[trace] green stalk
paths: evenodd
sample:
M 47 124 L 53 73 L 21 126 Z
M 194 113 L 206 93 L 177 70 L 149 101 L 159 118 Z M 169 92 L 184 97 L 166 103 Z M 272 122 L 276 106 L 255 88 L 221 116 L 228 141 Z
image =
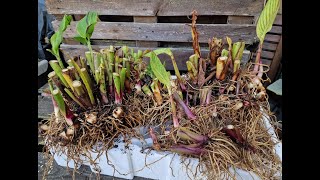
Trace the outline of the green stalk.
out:
M 118 64 L 120 58 L 117 56 L 115 58 L 115 64 L 114 62 L 115 66 L 115 71 L 113 72 L 118 73 L 119 73 L 119 69 Z
M 113 94 L 113 77 L 112 73 L 114 72 L 114 68 L 113 67 L 115 63 L 114 64 L 115 59 L 114 54 L 114 47 L 112 46 L 110 46 L 110 48 L 106 50 L 107 56 L 107 62 L 109 62 L 105 65 L 108 66 L 108 70 L 107 71 L 108 76 L 109 92 L 111 94 Z
M 143 54 L 144 53 L 140 50 L 138 50 L 137 55 L 137 59 L 138 59 L 142 58 Z
M 130 60 L 126 61 L 126 62 L 125 66 L 127 70 L 126 73 L 126 75 L 129 80 L 130 76 L 130 68 L 131 70 L 130 64 Z
M 75 77 L 72 79 L 80 80 L 80 76 L 79 75 L 73 66 L 68 66 L 67 69 L 69 70 L 70 74 L 70 76 Z
M 89 65 L 91 72 L 94 73 L 95 72 L 94 69 L 95 71 L 94 66 L 93 60 L 92 56 L 93 58 L 93 53 L 90 51 L 86 51 L 85 54 L 86 59 Z
M 70 90 L 66 88 L 64 89 L 65 91 L 72 99 L 73 100 L 81 107 L 84 109 L 85 109 L 84 105 L 75 97 L 71 91 L 68 91 Z
M 124 93 L 124 90 L 125 86 L 124 86 L 126 74 L 126 68 L 122 68 L 120 74 L 120 81 L 121 95 L 125 94 Z
M 99 77 L 100 75 L 99 82 L 100 86 L 99 86 L 101 97 L 102 95 L 102 102 L 105 104 L 109 103 L 108 102 L 108 100 L 106 92 L 106 86 L 105 77 L 104 64 L 100 64 L 100 72 Z
M 113 73 L 114 71 L 113 66 L 115 63 L 115 57 L 114 53 L 115 54 L 113 46 L 110 46 L 109 50 L 107 50 L 107 55 L 108 65 L 108 69 Z M 112 78 L 112 75 L 111 76 Z
M 115 90 L 115 104 L 122 104 L 121 91 L 120 75 L 117 73 L 113 73 L 113 78 L 116 92 Z
M 59 52 L 59 50 L 57 54 L 55 54 L 55 56 L 57 59 L 61 68 L 64 69 L 65 68 L 62 61 L 60 56 Z
M 73 89 L 72 84 L 73 79 L 71 78 L 70 73 L 68 69 L 63 69 L 62 72 L 62 74 L 64 78 L 68 84 L 72 91 L 74 91 L 74 87 Z
M 68 106 L 66 105 L 60 92 L 59 89 L 55 89 L 52 91 L 52 95 L 54 96 L 55 101 L 56 101 L 58 106 L 61 113 L 65 118 L 66 121 L 69 126 L 73 125 L 72 119 L 73 117 L 73 115 L 68 108 Z
M 96 69 L 94 73 L 94 77 L 95 77 L 96 84 L 99 84 L 100 75 L 99 77 L 100 72 L 99 69 Z
M 192 63 L 196 70 L 198 70 L 199 66 L 198 68 L 199 64 L 199 61 L 198 63 L 199 56 L 196 54 L 194 54 L 189 57 L 189 61 Z
M 175 73 L 175 74 L 177 77 L 177 79 L 182 91 L 186 91 L 186 88 L 182 79 L 177 65 L 174 57 L 172 53 L 170 56 L 171 58 Z
M 81 99 L 84 104 L 88 107 L 92 107 L 92 105 L 89 100 L 85 91 L 82 85 L 81 81 L 75 80 L 74 82 L 73 80 L 72 86 L 74 87 L 76 96 L 80 98 L 78 99 Z
M 50 61 L 49 62 L 49 63 L 52 68 L 55 72 L 61 81 L 64 86 L 68 88 L 69 88 L 67 81 L 65 79 L 62 74 L 62 70 L 59 65 L 57 60 L 52 60 Z
M 59 109 L 57 102 L 55 100 L 53 94 L 52 96 L 53 92 L 54 89 L 53 88 L 52 79 L 49 79 L 48 82 L 49 87 L 51 94 L 52 102 L 53 104 L 55 117 L 58 118 L 55 120 L 59 120 L 60 116 Z
M 127 46 L 123 46 L 122 49 L 123 53 L 125 58 L 128 58 L 128 52 L 129 50 Z
M 150 86 L 152 90 L 157 103 L 157 105 L 161 105 L 163 101 L 163 98 L 162 98 L 158 84 L 158 80 L 155 78 L 151 84 Z
M 238 59 L 234 61 L 234 66 L 233 73 L 237 73 L 236 72 L 240 67 L 240 59 L 239 61 Z
M 91 62 L 93 67 L 89 66 L 94 69 L 90 69 L 92 70 L 92 73 L 96 72 L 93 70 L 95 70 L 93 64 L 93 60 L 94 62 L 93 58 L 94 56 L 93 55 L 93 51 L 91 45 L 90 39 L 88 37 L 87 42 L 87 46 L 90 52 L 91 58 Z
M 48 76 L 49 80 L 53 80 L 52 81 L 55 85 L 56 86 L 61 90 L 62 89 L 63 89 L 61 82 L 59 81 L 57 76 L 55 72 L 56 71 L 53 71 L 49 73 Z
M 93 52 L 93 55 L 94 59 L 93 57 L 94 67 L 95 71 L 94 72 L 95 78 L 97 85 L 99 82 L 99 74 L 100 74 L 99 70 L 100 64 L 102 60 L 102 58 L 101 54 L 97 52 Z
M 90 85 L 90 78 L 88 74 L 86 75 L 85 76 L 86 69 L 83 68 L 85 72 L 82 71 L 76 62 L 72 59 L 73 66 L 75 67 L 79 74 L 81 78 L 81 79 L 85 85 L 86 88 L 90 99 L 92 105 L 95 105 L 95 100 L 93 94 L 92 89 Z
M 86 61 L 83 57 L 80 57 L 80 60 L 81 68 L 85 68 L 88 69 Z
M 152 96 L 152 93 L 148 85 L 146 84 L 142 86 L 142 90 L 146 95 L 151 96 Z
M 92 86 L 93 88 L 93 83 L 91 78 L 87 70 L 88 69 L 82 68 L 81 67 L 80 71 L 83 72 L 83 73 L 87 80 L 91 88 Z
M 175 128 L 179 127 L 179 121 L 177 116 L 176 107 L 174 102 L 172 93 L 170 87 L 167 87 L 170 98 L 171 109 L 173 122 Z
M 67 60 L 67 62 L 68 66 L 73 67 L 73 65 L 71 61 L 71 59 Z

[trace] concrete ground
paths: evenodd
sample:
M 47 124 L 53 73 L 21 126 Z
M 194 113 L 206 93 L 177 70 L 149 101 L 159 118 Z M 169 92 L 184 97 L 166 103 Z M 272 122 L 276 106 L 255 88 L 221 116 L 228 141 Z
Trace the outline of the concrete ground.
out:
M 54 160 L 52 168 L 50 169 L 48 174 L 46 178 L 44 179 L 49 180 L 60 180 L 58 179 L 65 180 L 72 180 L 72 170 L 74 169 L 70 169 L 68 173 L 67 168 L 59 166 Z M 76 173 L 75 178 L 77 180 L 93 180 L 97 179 L 95 173 L 92 173 L 90 167 L 85 165 L 82 165 L 78 171 L 81 173 Z M 39 152 L 38 153 L 38 180 L 42 180 L 44 167 L 47 160 L 43 157 L 43 153 Z M 102 180 L 125 180 L 121 178 L 110 177 L 112 176 L 101 175 L 100 178 Z M 150 179 L 138 177 L 134 177 L 134 179 L 132 180 L 152 180 Z

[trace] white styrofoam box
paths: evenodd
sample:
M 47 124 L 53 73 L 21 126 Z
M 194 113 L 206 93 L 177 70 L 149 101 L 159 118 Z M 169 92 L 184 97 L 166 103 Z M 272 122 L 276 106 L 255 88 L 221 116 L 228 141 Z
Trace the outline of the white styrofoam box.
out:
M 118 147 L 116 148 L 112 148 L 107 151 L 108 158 L 107 160 L 106 153 L 107 152 L 103 152 L 97 159 L 98 153 L 94 152 L 91 151 L 91 158 L 96 159 L 96 161 L 94 161 L 98 164 L 95 166 L 91 164 L 89 165 L 92 171 L 96 173 L 100 172 L 100 174 L 106 175 L 113 176 L 126 179 L 133 179 L 134 176 L 132 172 L 132 164 L 130 154 L 126 148 L 125 149 L 124 143 L 117 143 Z
M 54 156 L 54 158 L 57 164 L 64 167 L 75 168 L 75 164 L 74 160 L 70 159 L 67 158 L 67 156 L 64 152 L 64 151 L 52 149 L 50 149 L 51 154 L 55 155 Z M 79 169 L 81 165 L 78 164 L 77 170 L 78 169 Z
M 199 165 L 199 160 L 195 158 L 184 158 L 183 160 L 183 157 L 177 154 L 174 154 L 170 152 L 167 152 L 171 154 L 168 157 L 169 159 L 169 163 L 166 169 L 167 169 L 166 175 L 165 178 L 161 178 L 160 180 L 169 180 L 167 179 L 174 180 L 178 180 L 197 179 L 205 179 L 207 178 L 203 177 L 199 171 L 199 166 L 197 170 L 196 170 L 198 163 Z M 195 173 L 195 172 L 197 172 L 196 176 Z
M 91 155 L 91 159 L 97 159 L 96 162 L 101 174 L 118 177 L 120 178 L 131 179 L 136 176 L 153 179 L 166 180 L 183 180 L 192 178 L 193 179 L 206 179 L 205 177 L 201 177 L 198 167 L 196 177 L 193 175 L 199 162 L 197 158 L 188 158 L 184 163 L 189 164 L 187 169 L 180 156 L 171 152 L 167 152 L 151 150 L 149 153 L 148 150 L 142 150 L 146 147 L 152 146 L 152 139 L 144 135 L 148 133 L 148 127 L 141 127 L 137 129 L 145 138 L 143 141 L 135 138 L 132 139 L 128 149 L 126 148 L 124 143 L 114 143 L 119 146 L 116 148 L 112 148 L 107 151 L 109 162 L 108 164 L 105 152 L 98 158 L 97 157 L 97 153 L 93 151 L 87 152 Z M 282 161 L 282 143 L 277 139 L 267 116 L 263 116 L 264 121 L 269 133 L 272 135 L 272 140 L 277 143 L 275 147 L 275 151 L 276 153 Z M 234 172 L 236 179 L 252 179 L 257 180 L 261 179 L 256 174 L 239 169 L 230 168 L 230 172 Z M 67 156 L 61 152 L 55 153 L 54 158 L 60 166 L 67 166 Z M 89 165 L 93 172 L 97 172 L 94 165 L 90 164 L 84 156 L 80 158 L 85 161 L 82 163 Z M 69 159 L 69 167 L 74 168 L 74 161 Z M 145 160 L 147 165 L 145 168 Z
M 137 176 L 152 179 L 159 179 L 166 174 L 166 168 L 163 167 L 166 167 L 169 163 L 169 159 L 165 156 L 168 156 L 167 152 L 158 152 L 153 150 L 149 152 L 149 149 L 143 150 L 143 148 L 148 146 L 151 144 L 152 146 L 152 140 L 147 138 L 145 144 L 141 142 L 137 139 L 133 138 L 132 140 L 132 144 L 129 145 L 129 150 L 131 157 L 132 165 L 134 176 Z
M 196 172 L 196 168 L 199 163 L 199 160 L 195 158 L 190 158 L 186 160 L 186 164 L 189 164 L 187 168 L 182 162 L 181 156 L 177 154 L 175 155 L 170 152 L 158 152 L 153 150 L 149 152 L 150 156 L 141 153 L 142 147 L 148 147 L 152 146 L 152 139 L 150 138 L 145 139 L 145 143 L 143 143 L 139 140 L 135 138 L 131 140 L 132 142 L 129 149 L 131 153 L 131 155 L 133 166 L 133 170 L 136 171 L 144 167 L 145 163 L 145 157 L 147 162 L 151 162 L 158 161 L 153 165 L 149 166 L 149 168 L 145 167 L 140 172 L 134 172 L 134 175 L 137 176 L 147 178 L 163 180 L 174 180 L 197 179 L 207 179 L 201 176 L 198 167 L 196 177 L 192 174 Z M 277 138 L 267 116 L 263 116 L 264 123 L 269 133 L 272 137 L 272 140 L 276 143 L 275 148 L 275 152 L 279 157 L 282 162 L 282 144 Z M 245 179 L 245 180 L 249 179 L 260 180 L 260 179 L 255 173 L 236 168 L 230 168 L 230 172 L 234 174 L 236 179 Z M 163 158 L 162 157 L 167 154 L 167 156 Z M 279 177 L 281 172 L 278 172 Z M 141 131 L 147 131 L 145 130 L 140 130 Z M 200 170 L 203 171 L 203 169 Z

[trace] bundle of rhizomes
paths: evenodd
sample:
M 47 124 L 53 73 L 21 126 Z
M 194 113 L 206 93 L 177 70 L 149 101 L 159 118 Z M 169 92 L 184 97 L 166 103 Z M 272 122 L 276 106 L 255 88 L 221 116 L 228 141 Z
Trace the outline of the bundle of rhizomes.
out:
M 179 70 L 174 66 L 177 79 L 173 80 L 163 76 L 165 70 L 151 64 L 160 65 L 155 55 L 162 53 L 171 54 L 168 49 L 153 50 L 154 55 L 149 55 L 153 74 L 149 75 L 157 83 L 160 79 L 162 84 L 158 84 L 158 91 L 145 91 L 146 98 L 153 97 L 150 101 L 142 102 L 140 98 L 133 97 L 129 99 L 132 110 L 129 115 L 131 120 L 140 119 L 142 124 L 147 127 L 152 126 L 160 127 L 157 132 L 151 127 L 149 133 L 153 141 L 153 150 L 165 150 L 175 152 L 185 157 L 192 157 L 199 158 L 200 162 L 199 166 L 203 166 L 206 170 L 202 172 L 208 179 L 217 179 L 234 178 L 235 174 L 229 169 L 238 168 L 256 173 L 262 179 L 279 179 L 281 175 L 281 162 L 274 150 L 275 146 L 271 135 L 266 127 L 264 115 L 272 123 L 273 121 L 268 102 L 268 97 L 263 82 L 268 80 L 266 73 L 269 69 L 267 65 L 249 62 L 246 66 L 240 66 L 245 43 L 241 42 L 232 43 L 231 39 L 227 37 L 228 50 L 224 49 L 222 39 L 213 38 L 209 43 L 210 52 L 208 58 L 201 58 L 197 32 L 195 26 L 196 15 L 194 11 L 192 27 L 194 53 L 187 62 L 188 73 L 185 79 L 178 74 Z M 168 86 L 167 80 L 171 80 Z M 174 58 L 171 56 L 174 65 Z M 170 117 L 167 112 L 171 112 Z
M 46 148 L 59 152 L 64 151 L 68 158 L 74 160 L 77 165 L 82 163 L 80 156 L 86 156 L 93 165 L 95 160 L 90 157 L 89 150 L 95 150 L 100 155 L 108 149 L 113 147 L 113 143 L 115 138 L 122 134 L 122 137 L 127 137 L 131 134 L 134 127 L 141 125 L 141 121 L 137 118 L 132 120 L 126 116 L 130 111 L 130 105 L 127 105 L 127 99 L 132 93 L 141 94 L 141 85 L 145 84 L 142 80 L 144 75 L 145 64 L 142 61 L 143 51 L 135 52 L 127 47 L 115 48 L 111 45 L 110 48 L 102 49 L 98 52 L 94 51 L 85 53 L 86 58 L 78 57 L 73 57 L 67 61 L 69 66 L 63 70 L 55 59 L 49 62 L 54 71 L 48 74 L 48 79 L 49 88 L 48 92 L 51 96 L 54 107 L 54 112 L 49 120 L 43 123 L 40 127 L 41 132 L 46 140 Z
M 281 176 L 281 161 L 274 151 L 275 144 L 264 124 L 263 116 L 273 117 L 269 110 L 268 97 L 263 84 L 269 67 L 260 63 L 250 63 L 244 66 L 240 66 L 245 44 L 241 42 L 232 43 L 230 38 L 226 38 L 228 49 L 224 49 L 225 42 L 221 39 L 214 38 L 208 42 L 210 51 L 208 57 L 201 57 L 198 35 L 195 24 L 196 20 L 196 12 L 192 13 L 192 32 L 194 53 L 186 63 L 189 71 L 185 76 L 181 76 L 173 55 L 170 49 L 160 49 L 134 53 L 126 47 L 116 50 L 112 47 L 93 53 L 86 53 L 86 60 L 80 57 L 69 60 L 69 68 L 63 70 L 59 69 L 56 61 L 49 62 L 55 71 L 49 75 L 49 81 L 55 113 L 49 121 L 42 127 L 49 149 L 53 147 L 66 147 L 68 157 L 80 163 L 79 157 L 99 143 L 104 144 L 99 153 L 113 147 L 112 142 L 121 133 L 127 142 L 132 137 L 142 138 L 133 129 L 137 127 L 150 127 L 149 133 L 153 141 L 152 149 L 159 150 L 166 150 L 177 153 L 186 158 L 190 157 L 199 158 L 200 165 L 207 170 L 195 172 L 204 174 L 209 180 L 236 176 L 229 171 L 233 168 L 238 168 L 256 173 L 262 179 L 276 179 Z M 157 56 L 163 53 L 170 55 L 177 79 L 173 80 Z M 142 61 L 142 57 L 150 58 L 150 62 L 148 66 Z M 152 127 L 159 127 L 157 132 Z M 65 75 L 68 69 L 70 74 Z M 52 83 L 56 86 L 54 90 Z

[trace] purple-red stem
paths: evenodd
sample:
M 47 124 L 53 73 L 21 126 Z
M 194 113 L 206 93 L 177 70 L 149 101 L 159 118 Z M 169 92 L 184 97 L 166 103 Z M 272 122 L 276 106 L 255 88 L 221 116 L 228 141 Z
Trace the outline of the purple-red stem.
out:
M 262 43 L 259 43 L 259 47 L 257 51 L 255 63 L 256 63 L 254 67 L 254 70 L 252 71 L 257 72 L 258 71 L 260 60 L 262 48 Z
M 189 119 L 194 120 L 196 119 L 196 117 L 189 108 L 180 97 L 175 91 L 173 94 L 173 96 L 174 100 L 182 107 L 186 114 Z

